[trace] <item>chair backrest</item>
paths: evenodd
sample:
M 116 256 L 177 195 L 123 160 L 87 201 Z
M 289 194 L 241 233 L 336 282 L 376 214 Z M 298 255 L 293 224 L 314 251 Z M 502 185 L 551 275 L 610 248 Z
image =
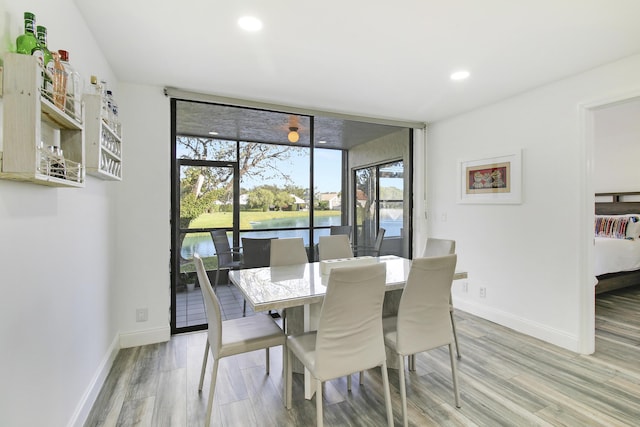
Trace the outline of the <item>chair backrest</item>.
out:
M 330 226 L 330 235 L 345 235 L 349 236 L 350 239 L 352 231 L 352 226 L 348 225 L 342 225 L 340 226 Z
M 284 238 L 271 241 L 270 262 L 270 266 L 281 266 L 297 264 L 303 264 L 308 263 L 308 258 L 303 239 L 301 238 Z
M 218 259 L 218 265 L 221 266 L 227 265 L 233 262 L 233 256 L 227 235 L 227 232 L 224 230 L 214 230 L 210 232 Z
M 375 255 L 380 255 L 380 251 L 382 246 L 386 229 L 382 228 L 379 228 L 378 233 L 376 237 L 376 239 L 374 243 L 374 247 Z
M 442 256 L 456 253 L 455 252 L 455 240 L 442 239 L 436 238 L 427 238 L 424 252 L 422 257 L 427 257 Z
M 319 261 L 334 259 L 345 258 L 349 258 L 353 257 L 353 251 L 348 236 L 343 234 L 338 235 L 320 236 L 318 245 L 319 253 Z
M 316 370 L 317 378 L 323 381 L 381 365 L 386 359 L 382 326 L 382 307 L 384 298 L 386 277 L 386 263 L 380 263 L 371 265 L 337 268 L 330 270 L 326 292 L 320 313 L 316 343 Z
M 242 240 L 243 267 L 246 268 L 269 267 L 270 263 L 270 251 L 272 239 L 277 239 L 277 237 L 273 238 L 249 238 L 243 237 Z
M 221 347 L 222 325 L 222 321 L 220 305 L 218 298 L 213 290 L 201 258 L 198 253 L 194 253 L 193 261 L 195 265 L 198 278 L 203 296 L 208 323 L 208 340 L 213 354 L 217 356 Z
M 408 278 L 399 303 L 397 319 L 397 349 L 399 354 L 406 355 L 417 353 L 451 343 L 453 339 L 453 333 L 450 319 L 449 302 L 452 282 L 458 255 L 453 254 L 439 257 L 415 258 L 412 263 Z

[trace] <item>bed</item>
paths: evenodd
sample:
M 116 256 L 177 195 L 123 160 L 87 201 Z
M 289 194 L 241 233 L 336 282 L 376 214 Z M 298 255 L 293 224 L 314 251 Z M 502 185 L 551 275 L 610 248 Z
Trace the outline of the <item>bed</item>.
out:
M 595 212 L 596 218 L 594 222 L 595 228 L 595 259 L 594 272 L 598 281 L 594 292 L 598 294 L 621 288 L 640 284 L 640 192 L 626 192 L 624 193 L 600 193 L 596 194 Z

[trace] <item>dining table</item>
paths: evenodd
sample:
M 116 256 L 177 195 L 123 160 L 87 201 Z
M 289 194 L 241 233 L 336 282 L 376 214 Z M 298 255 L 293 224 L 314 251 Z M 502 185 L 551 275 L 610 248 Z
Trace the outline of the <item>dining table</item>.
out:
M 236 270 L 229 272 L 229 279 L 240 291 L 248 305 L 256 312 L 275 310 L 279 311 L 286 310 L 286 334 L 295 334 L 316 330 L 322 303 L 325 294 L 329 276 L 328 272 L 330 268 L 336 268 L 342 265 L 354 265 L 381 262 L 386 263 L 386 288 L 383 316 L 395 314 L 402 290 L 407 280 L 411 266 L 411 259 L 390 255 L 375 257 L 363 257 L 341 260 L 315 262 L 310 263 Z M 315 392 L 309 372 L 297 361 L 292 361 L 295 372 L 304 372 L 305 398 L 310 400 Z M 467 278 L 467 272 L 457 270 L 454 274 L 454 280 Z M 388 361 L 389 366 L 398 365 Z M 394 356 L 388 353 L 388 357 Z

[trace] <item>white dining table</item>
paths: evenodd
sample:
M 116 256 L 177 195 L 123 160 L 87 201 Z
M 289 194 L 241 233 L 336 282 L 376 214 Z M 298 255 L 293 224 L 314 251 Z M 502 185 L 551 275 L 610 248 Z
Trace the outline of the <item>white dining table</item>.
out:
M 326 290 L 329 274 L 321 274 L 321 262 L 312 263 L 236 270 L 229 272 L 229 279 L 241 292 L 248 305 L 256 312 L 287 309 L 287 334 L 293 334 L 316 330 L 321 306 Z M 407 280 L 412 260 L 396 256 L 390 255 L 375 258 L 375 262 L 384 262 L 386 266 L 386 292 L 402 289 Z M 311 399 L 314 393 L 314 389 L 309 372 L 305 369 L 305 398 Z M 455 271 L 454 280 L 467 278 L 467 272 Z

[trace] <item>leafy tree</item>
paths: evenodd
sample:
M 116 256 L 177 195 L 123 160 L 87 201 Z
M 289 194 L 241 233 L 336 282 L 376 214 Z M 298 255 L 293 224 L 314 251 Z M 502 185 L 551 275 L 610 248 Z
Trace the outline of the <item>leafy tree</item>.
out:
M 256 209 L 262 208 L 266 212 L 270 206 L 274 204 L 275 196 L 273 192 L 268 189 L 264 188 L 257 188 L 248 193 L 248 204 L 249 208 Z
M 283 210 L 291 206 L 295 201 L 294 197 L 285 191 L 280 191 L 275 194 L 274 202 L 273 202 L 276 209 Z
M 189 223 L 203 213 L 214 209 L 214 200 L 221 202 L 222 211 L 233 199 L 233 169 L 212 167 L 192 166 L 183 168 L 181 172 L 181 203 L 180 207 L 181 227 L 188 227 Z M 288 183 L 292 180 L 282 167 L 282 162 L 290 159 L 294 156 L 306 155 L 306 151 L 300 147 L 292 147 L 283 145 L 256 143 L 240 143 L 239 162 L 239 179 L 250 178 L 265 181 L 276 177 Z M 179 149 L 187 153 L 180 157 L 184 159 L 232 161 L 236 159 L 236 142 L 189 136 L 178 136 L 177 141 Z M 268 206 L 274 202 L 268 198 L 262 201 L 260 207 Z M 273 193 L 281 190 L 273 186 Z

